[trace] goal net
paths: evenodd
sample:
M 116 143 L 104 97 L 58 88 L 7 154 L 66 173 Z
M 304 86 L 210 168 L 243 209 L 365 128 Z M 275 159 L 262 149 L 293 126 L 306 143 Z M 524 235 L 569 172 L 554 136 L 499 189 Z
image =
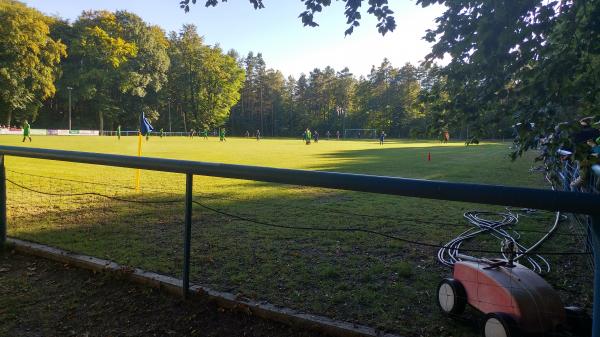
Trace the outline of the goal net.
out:
M 375 129 L 345 129 L 344 132 L 344 138 L 353 139 L 372 139 L 377 138 L 377 130 Z

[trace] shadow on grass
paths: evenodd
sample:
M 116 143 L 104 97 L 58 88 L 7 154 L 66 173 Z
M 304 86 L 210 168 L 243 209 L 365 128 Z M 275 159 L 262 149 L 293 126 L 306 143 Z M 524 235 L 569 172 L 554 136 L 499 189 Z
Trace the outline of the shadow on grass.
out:
M 473 320 L 458 321 L 442 317 L 436 305 L 435 294 L 437 283 L 451 272 L 436 261 L 434 248 L 409 245 L 405 243 L 358 233 L 322 232 L 263 227 L 218 214 L 196 206 L 193 211 L 192 246 L 192 281 L 216 289 L 305 311 L 391 330 L 406 336 L 477 335 Z M 22 192 L 9 195 L 9 234 L 15 237 L 51 245 L 77 252 L 113 260 L 119 263 L 180 277 L 182 261 L 183 203 L 165 205 L 128 203 L 97 197 L 47 197 L 42 203 L 38 195 Z M 359 227 L 406 237 L 414 240 L 442 244 L 464 230 L 465 226 L 458 226 L 462 212 L 473 206 L 468 204 L 395 197 L 259 183 L 250 183 L 245 188 L 268 188 L 281 190 L 278 194 L 258 193 L 247 199 L 231 197 L 231 190 L 213 191 L 197 190 L 194 197 L 207 205 L 234 214 L 276 224 L 330 228 Z M 552 259 L 558 266 L 550 281 L 556 284 L 564 283 L 567 272 L 581 271 L 581 278 L 570 284 L 582 284 L 581 288 L 564 290 L 566 298 L 580 298 L 583 304 L 589 306 L 591 295 L 584 262 L 573 256 L 566 265 L 564 259 Z M 167 199 L 165 194 L 149 192 L 143 194 L 143 200 L 154 202 Z M 550 250 L 564 249 L 574 242 L 566 240 L 544 247 Z M 124 198 L 132 198 L 132 191 L 112 191 Z M 488 248 L 497 249 L 497 242 L 489 242 Z M 341 157 L 352 156 L 352 152 L 336 154 Z M 170 194 L 168 199 L 184 197 Z M 446 222 L 445 227 L 433 222 Z

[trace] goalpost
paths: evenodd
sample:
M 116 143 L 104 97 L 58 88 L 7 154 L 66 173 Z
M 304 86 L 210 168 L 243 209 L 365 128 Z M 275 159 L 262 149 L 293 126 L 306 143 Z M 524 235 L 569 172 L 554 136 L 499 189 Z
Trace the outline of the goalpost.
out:
M 375 129 L 344 129 L 344 139 L 373 139 L 377 138 L 377 130 Z

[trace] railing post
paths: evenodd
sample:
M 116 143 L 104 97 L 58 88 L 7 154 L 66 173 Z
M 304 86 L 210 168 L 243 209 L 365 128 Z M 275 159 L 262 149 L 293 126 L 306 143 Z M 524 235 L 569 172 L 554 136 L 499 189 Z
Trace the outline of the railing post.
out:
M 600 216 L 591 216 L 591 222 L 592 246 L 594 257 L 594 290 L 593 313 L 593 318 L 592 337 L 600 337 Z
M 184 243 L 183 277 L 182 287 L 183 293 L 183 298 L 187 300 L 189 289 L 190 260 L 191 231 L 192 215 L 192 205 L 193 183 L 193 174 L 187 173 L 186 178 L 185 211 Z
M 5 248 L 7 229 L 6 203 L 7 194 L 6 187 L 6 175 L 4 162 L 5 156 L 0 154 L 0 252 Z

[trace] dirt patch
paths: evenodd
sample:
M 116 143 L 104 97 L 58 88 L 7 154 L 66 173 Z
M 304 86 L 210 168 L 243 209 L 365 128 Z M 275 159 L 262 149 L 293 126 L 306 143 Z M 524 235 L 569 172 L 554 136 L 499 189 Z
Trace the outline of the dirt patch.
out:
M 183 301 L 154 289 L 138 286 L 110 275 L 94 273 L 34 257 L 11 253 L 0 253 L 0 335 L 5 336 L 209 336 L 322 336 L 311 332 L 300 331 L 284 325 L 263 320 L 247 314 L 223 310 L 204 300 Z

